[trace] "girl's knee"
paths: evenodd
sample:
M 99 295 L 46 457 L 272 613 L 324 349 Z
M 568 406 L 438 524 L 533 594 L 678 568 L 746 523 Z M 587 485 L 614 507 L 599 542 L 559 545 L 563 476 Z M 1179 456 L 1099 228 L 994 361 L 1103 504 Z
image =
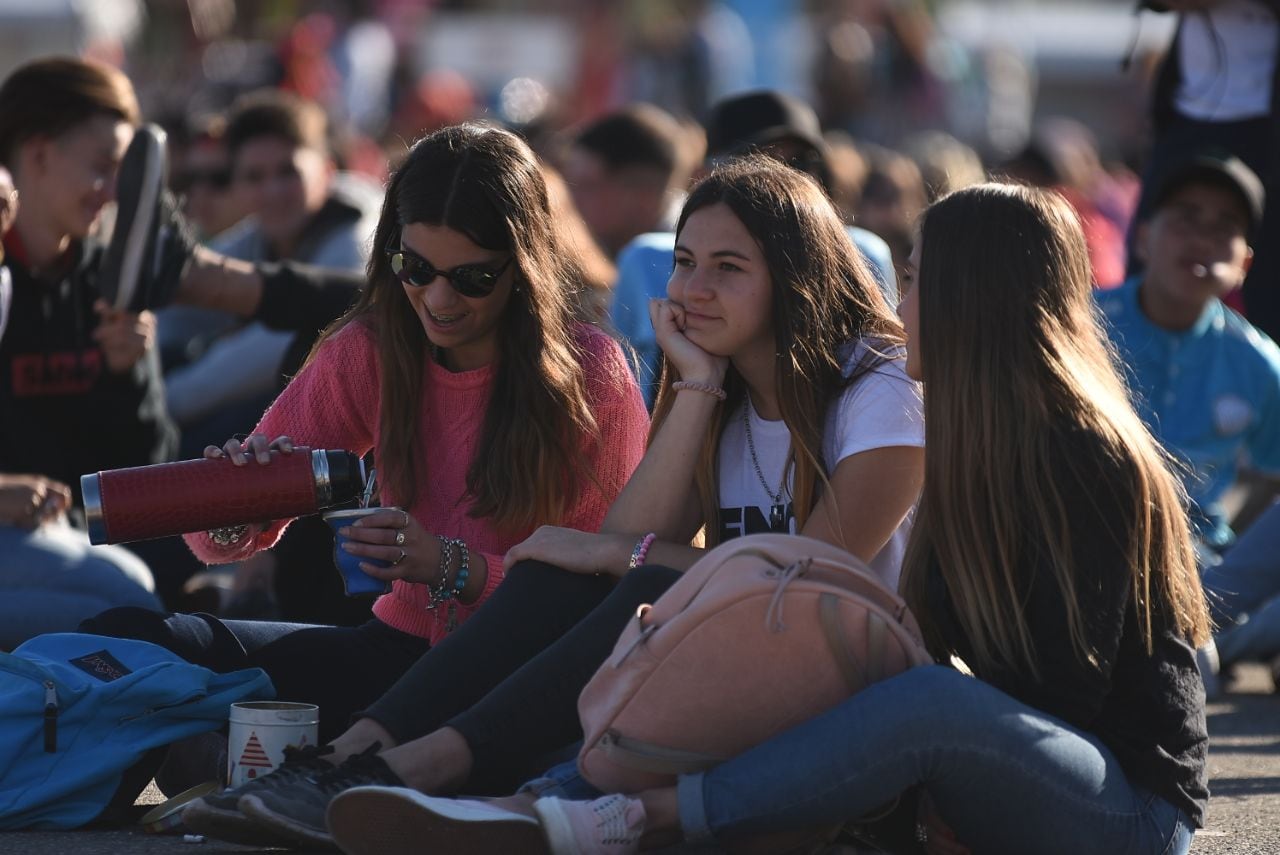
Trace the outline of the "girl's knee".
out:
M 81 622 L 77 631 L 81 633 L 120 638 L 138 638 L 144 640 L 154 640 L 153 636 L 162 631 L 166 614 L 137 606 L 124 606 L 109 609 Z

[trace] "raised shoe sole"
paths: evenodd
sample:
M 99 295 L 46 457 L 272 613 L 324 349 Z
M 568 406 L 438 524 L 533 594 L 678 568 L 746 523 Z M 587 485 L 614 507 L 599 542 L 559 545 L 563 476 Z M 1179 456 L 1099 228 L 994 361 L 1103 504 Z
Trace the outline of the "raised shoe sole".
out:
M 251 846 L 286 846 L 291 844 L 291 840 L 265 827 L 236 809 L 218 808 L 201 799 L 191 804 L 183 811 L 182 822 L 191 832 L 222 841 Z
M 117 205 L 118 212 L 115 229 L 126 229 L 112 304 L 116 309 L 130 309 L 138 292 L 144 263 L 148 260 L 148 250 L 154 251 L 151 235 L 156 216 L 165 171 L 166 133 L 157 126 L 147 125 L 136 131 L 135 140 L 140 141 L 137 146 L 131 144 L 120 172 L 120 179 L 130 178 L 131 170 L 141 170 L 140 180 L 119 181 L 120 194 Z M 113 235 L 112 244 L 118 243 Z
M 339 794 L 328 807 L 327 820 L 334 842 L 348 855 L 492 855 L 499 852 L 517 855 L 550 855 L 539 821 L 534 818 L 466 801 L 432 797 L 409 789 L 388 787 L 356 787 Z

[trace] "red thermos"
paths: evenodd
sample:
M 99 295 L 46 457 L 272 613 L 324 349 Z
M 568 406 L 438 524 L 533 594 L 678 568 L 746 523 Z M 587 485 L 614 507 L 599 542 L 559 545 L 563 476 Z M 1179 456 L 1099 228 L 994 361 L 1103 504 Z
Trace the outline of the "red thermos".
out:
M 82 476 L 81 482 L 90 540 L 94 544 L 130 542 L 237 525 L 291 518 L 313 514 L 324 508 L 344 503 L 360 495 L 364 480 L 363 462 L 354 454 L 343 450 L 314 450 L 299 446 L 290 455 L 272 451 L 270 465 L 259 465 L 251 454 L 245 466 L 235 466 L 228 457 L 192 460 L 99 472 Z

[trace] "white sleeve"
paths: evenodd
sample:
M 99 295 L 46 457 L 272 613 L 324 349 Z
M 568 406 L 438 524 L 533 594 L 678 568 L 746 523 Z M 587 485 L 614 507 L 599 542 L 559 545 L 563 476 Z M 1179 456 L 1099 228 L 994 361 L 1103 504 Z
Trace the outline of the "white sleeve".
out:
M 845 390 L 835 410 L 835 422 L 828 431 L 831 439 L 826 450 L 831 472 L 844 459 L 854 454 L 876 448 L 903 446 L 923 447 L 925 443 L 923 405 L 920 386 L 904 373 L 900 359 L 882 363 L 864 374 Z

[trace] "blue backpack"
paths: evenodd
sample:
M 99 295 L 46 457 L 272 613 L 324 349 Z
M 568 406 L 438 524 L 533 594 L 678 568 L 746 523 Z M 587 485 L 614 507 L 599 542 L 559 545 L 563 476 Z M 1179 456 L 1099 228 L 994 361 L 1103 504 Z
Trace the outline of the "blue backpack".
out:
M 225 725 L 231 702 L 274 698 L 274 688 L 264 671 L 255 668 L 220 674 L 188 662 L 162 647 L 146 642 L 75 633 L 55 633 L 32 638 L 9 654 L 0 653 L 0 831 L 24 828 L 75 828 L 91 821 L 109 805 L 125 771 L 150 750 Z

